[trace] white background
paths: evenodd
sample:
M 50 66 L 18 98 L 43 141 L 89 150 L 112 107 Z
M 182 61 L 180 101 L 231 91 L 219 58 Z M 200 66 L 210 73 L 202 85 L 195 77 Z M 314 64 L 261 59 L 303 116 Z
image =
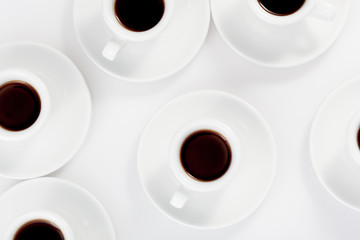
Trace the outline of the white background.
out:
M 330 91 L 346 80 L 360 75 L 360 1 L 352 0 L 348 19 L 341 34 L 335 43 L 325 54 L 306 64 L 288 69 L 274 69 L 262 67 L 249 62 L 231 50 L 220 37 L 212 21 L 206 42 L 194 60 L 183 70 L 171 77 L 154 83 L 130 83 L 110 76 L 100 70 L 85 54 L 76 38 L 72 16 L 73 0 L 0 0 L 0 44 L 26 40 L 44 43 L 56 48 L 65 53 L 77 66 L 85 77 L 91 92 L 93 108 L 92 121 L 87 138 L 77 155 L 62 169 L 50 175 L 72 181 L 85 188 L 98 198 L 107 210 L 113 222 L 118 240 L 132 240 L 223 239 L 273 239 L 356 240 L 360 239 L 360 213 L 343 206 L 324 189 L 318 180 L 311 165 L 308 143 L 311 123 L 318 107 Z M 141 133 L 150 117 L 167 101 L 186 92 L 203 89 L 214 89 L 226 91 L 238 96 L 252 105 L 262 114 L 273 131 L 278 151 L 278 162 L 276 175 L 270 193 L 258 210 L 247 219 L 230 227 L 218 230 L 199 230 L 183 226 L 173 221 L 159 211 L 147 197 L 138 177 L 136 153 Z M 0 178 L 0 194 L 18 182 Z

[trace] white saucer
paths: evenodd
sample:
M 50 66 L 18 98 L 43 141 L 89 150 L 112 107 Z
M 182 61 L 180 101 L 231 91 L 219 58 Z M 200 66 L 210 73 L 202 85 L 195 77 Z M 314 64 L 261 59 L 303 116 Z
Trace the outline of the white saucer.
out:
M 258 64 L 270 67 L 289 67 L 298 65 L 310 61 L 324 52 L 335 40 L 341 31 L 346 20 L 350 1 L 348 0 L 326 0 L 337 8 L 337 14 L 334 20 L 330 22 L 319 20 L 314 18 L 308 17 L 301 22 L 289 27 L 274 27 L 264 23 L 253 14 L 247 4 L 246 0 L 211 0 L 211 5 L 213 20 L 220 34 L 230 47 L 238 53 L 249 60 Z
M 111 38 L 111 34 L 104 22 L 101 14 L 102 4 L 102 0 L 76 0 L 74 4 L 74 23 L 76 32 L 81 45 L 90 58 L 101 68 L 105 71 L 114 76 L 130 81 L 144 82 L 158 80 L 170 76 L 185 67 L 195 56 L 203 44 L 206 38 L 210 22 L 210 5 L 208 0 L 195 1 L 193 0 L 187 0 L 175 1 L 174 12 L 173 18 L 167 27 L 161 35 L 155 39 L 145 43 L 130 44 L 123 48 L 114 62 L 109 61 L 102 56 L 102 51 L 107 41 Z
M 268 126 L 260 114 L 250 105 L 238 98 L 227 93 L 209 90 L 190 93 L 181 96 L 164 105 L 152 118 L 145 129 L 140 142 L 138 152 L 138 168 L 141 181 L 148 195 L 153 202 L 161 211 L 172 219 L 180 223 L 197 228 L 208 229 L 221 228 L 235 223 L 246 218 L 258 208 L 269 191 L 274 175 L 276 164 L 276 151 L 273 136 Z M 195 193 L 182 210 L 171 206 L 169 202 L 172 195 L 180 184 L 172 174 L 167 158 L 168 154 L 169 143 L 176 132 L 183 124 L 199 118 L 211 118 L 219 120 L 230 127 L 237 134 L 243 148 L 243 159 L 241 159 L 239 173 L 235 178 L 225 189 L 211 193 Z
M 80 147 L 86 135 L 90 123 L 91 113 L 91 101 L 89 91 L 82 75 L 73 63 L 64 55 L 58 51 L 45 45 L 34 43 L 16 43 L 0 47 L 0 69 L 7 68 L 23 68 L 33 72 L 41 78 L 49 93 L 52 107 L 46 122 L 36 134 L 23 140 L 11 141 L 0 140 L 0 176 L 18 179 L 26 179 L 45 175 L 58 169 L 68 162 L 75 154 Z
M 79 186 L 64 180 L 53 178 L 38 178 L 20 183 L 11 188 L 0 197 L 0 240 L 11 222 L 20 216 L 28 212 L 43 210 L 45 209 L 54 211 L 61 212 L 65 220 L 67 220 L 71 226 L 74 235 L 74 239 L 79 240 L 115 240 L 115 233 L 110 219 L 105 209 L 94 196 Z
M 351 159 L 345 159 L 344 155 L 347 139 L 347 132 L 350 121 L 353 116 L 360 108 L 360 77 L 346 82 L 333 91 L 326 99 L 319 108 L 312 125 L 310 140 L 310 153 L 315 171 L 319 179 L 325 188 L 338 200 L 347 206 L 360 211 L 360 168 L 355 164 L 351 164 Z

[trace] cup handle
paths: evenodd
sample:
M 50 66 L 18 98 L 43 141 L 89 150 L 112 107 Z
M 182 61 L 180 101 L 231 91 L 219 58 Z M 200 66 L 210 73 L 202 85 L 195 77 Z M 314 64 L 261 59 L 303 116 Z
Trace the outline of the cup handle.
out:
M 112 38 L 105 46 L 103 50 L 102 55 L 107 59 L 111 61 L 115 61 L 114 60 L 117 55 L 119 51 L 125 44 L 124 42 L 114 41 Z
M 179 209 L 183 208 L 185 204 L 189 198 L 192 193 L 188 190 L 186 189 L 182 186 L 181 185 L 173 195 L 170 201 L 170 204 L 174 207 Z
M 336 8 L 335 6 L 331 4 L 321 0 L 318 0 L 311 13 L 310 14 L 311 17 L 313 17 L 327 21 L 331 21 L 335 18 L 337 9 Z

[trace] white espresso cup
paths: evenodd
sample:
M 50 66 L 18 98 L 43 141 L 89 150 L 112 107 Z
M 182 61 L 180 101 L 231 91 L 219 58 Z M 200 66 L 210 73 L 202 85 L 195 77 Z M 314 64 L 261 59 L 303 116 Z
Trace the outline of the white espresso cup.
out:
M 160 34 L 166 27 L 170 21 L 174 6 L 174 0 L 163 0 L 164 4 L 164 11 L 162 16 L 159 22 L 153 27 L 145 31 L 133 31 L 127 28 L 121 23 L 116 14 L 115 10 L 115 6 L 116 0 L 103 0 L 103 4 L 102 9 L 103 17 L 107 26 L 112 33 L 112 37 L 106 44 L 103 50 L 102 54 L 107 60 L 114 61 L 121 48 L 128 44 L 139 42 L 143 42 L 148 41 L 154 38 Z
M 28 212 L 18 217 L 14 220 L 9 225 L 6 229 L 4 236 L 1 240 L 14 240 L 18 232 L 22 230 L 22 228 L 28 226 L 32 223 L 37 222 L 45 223 L 60 231 L 62 235 L 64 240 L 75 240 L 73 233 L 70 226 L 66 220 L 59 214 L 53 211 L 45 210 L 34 211 Z
M 7 69 L 0 70 L 0 88 L 10 83 L 14 82 L 25 83 L 29 85 L 36 91 L 39 96 L 41 103 L 40 113 L 35 121 L 32 125 L 25 129 L 17 131 L 9 130 L 1 126 L 1 121 L 0 124 L 0 139 L 5 140 L 20 140 L 28 137 L 32 135 L 40 129 L 44 124 L 49 114 L 51 102 L 50 101 L 50 96 L 48 91 L 41 78 L 36 74 L 28 70 L 19 68 L 9 68 Z
M 183 208 L 188 199 L 190 198 L 193 193 L 213 192 L 222 189 L 228 185 L 238 172 L 241 152 L 239 139 L 232 129 L 222 122 L 214 119 L 200 119 L 188 123 L 181 127 L 175 135 L 170 143 L 169 158 L 170 167 L 174 175 L 180 183 L 180 185 L 173 195 L 170 201 L 171 205 L 177 208 Z M 221 137 L 226 141 L 230 149 L 231 155 L 230 165 L 229 166 L 225 173 L 215 180 L 207 181 L 200 180 L 190 176 L 181 163 L 181 151 L 183 144 L 188 137 L 195 133 L 203 130 L 206 131 L 212 132 Z
M 287 15 L 283 15 L 272 13 L 264 8 L 258 0 L 247 0 L 248 5 L 254 14 L 264 21 L 270 24 L 275 25 L 288 25 L 296 23 L 302 20 L 307 17 L 312 17 L 320 19 L 327 21 L 331 21 L 335 18 L 336 14 L 336 7 L 325 0 L 305 0 L 302 6 L 296 11 Z
M 354 114 L 349 124 L 347 134 L 347 138 L 345 142 L 346 145 L 345 150 L 345 158 L 351 162 L 353 167 L 359 167 L 360 170 L 360 148 L 359 144 L 360 116 L 360 111 L 358 111 L 358 112 Z

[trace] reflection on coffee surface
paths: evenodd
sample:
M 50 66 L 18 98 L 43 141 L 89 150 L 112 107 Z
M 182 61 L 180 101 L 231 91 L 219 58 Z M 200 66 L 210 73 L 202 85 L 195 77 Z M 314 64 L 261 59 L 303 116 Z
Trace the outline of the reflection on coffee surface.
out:
M 40 113 L 41 107 L 41 101 L 39 96 L 37 92 L 33 87 L 26 83 L 21 81 L 11 81 L 0 86 L 0 126 L 7 130 L 14 131 L 20 131 L 25 129 L 31 126 L 37 119 Z
M 161 19 L 164 13 L 165 5 L 163 0 L 115 0 L 115 11 L 118 21 L 126 28 L 132 31 L 139 32 L 148 30 L 154 27 Z
M 272 14 L 282 16 L 289 15 L 294 13 L 302 7 L 305 1 L 306 0 L 258 0 L 259 4 L 268 12 Z
M 226 139 L 220 134 L 210 130 L 201 130 L 191 134 L 191 135 L 186 138 L 181 148 L 180 157 L 182 165 L 186 172 L 192 177 L 201 181 L 210 181 L 215 180 L 223 176 L 230 166 L 231 160 L 231 149 Z
M 20 227 L 20 228 L 16 233 L 14 237 L 14 240 L 65 240 L 65 239 L 60 229 L 53 224 L 45 220 L 34 220 L 32 221 L 27 223 Z

